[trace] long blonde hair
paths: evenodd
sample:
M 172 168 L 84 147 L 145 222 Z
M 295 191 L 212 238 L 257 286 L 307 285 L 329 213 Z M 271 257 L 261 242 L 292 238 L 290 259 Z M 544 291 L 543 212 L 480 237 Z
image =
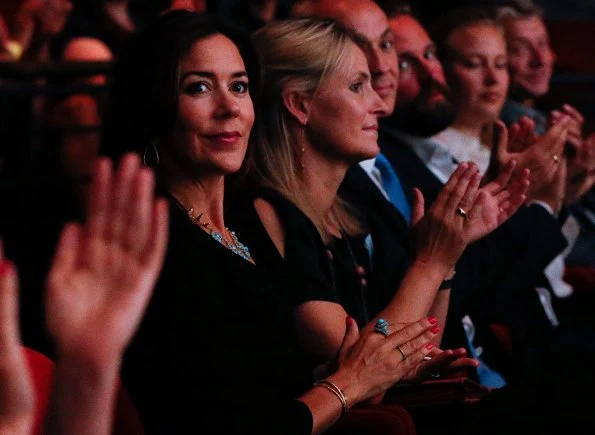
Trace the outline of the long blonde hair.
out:
M 274 22 L 255 32 L 253 39 L 262 63 L 262 112 L 260 122 L 256 125 L 255 145 L 250 159 L 249 170 L 258 183 L 276 190 L 293 202 L 308 215 L 324 238 L 329 236 L 329 223 L 341 227 L 349 236 L 361 233 L 361 228 L 353 210 L 340 197 L 336 197 L 329 216 L 320 216 L 312 208 L 303 192 L 304 188 L 300 178 L 301 164 L 301 128 L 285 106 L 282 93 L 287 90 L 314 94 L 328 75 L 336 73 L 347 73 L 349 53 L 353 43 L 360 43 L 357 37 L 334 21 L 309 18 Z

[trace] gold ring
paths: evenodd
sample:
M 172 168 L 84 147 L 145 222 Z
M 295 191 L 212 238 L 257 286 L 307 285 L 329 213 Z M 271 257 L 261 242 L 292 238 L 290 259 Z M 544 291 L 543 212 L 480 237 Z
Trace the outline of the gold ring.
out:
M 463 208 L 459 207 L 456 210 L 456 214 L 457 214 L 465 219 L 468 217 L 466 212 Z
M 556 164 L 559 163 L 559 159 L 560 160 L 558 156 L 556 155 L 554 155 L 552 156 L 554 161 Z
M 401 353 L 402 357 L 402 359 L 403 361 L 407 359 L 407 356 L 400 346 L 397 346 L 396 349 Z

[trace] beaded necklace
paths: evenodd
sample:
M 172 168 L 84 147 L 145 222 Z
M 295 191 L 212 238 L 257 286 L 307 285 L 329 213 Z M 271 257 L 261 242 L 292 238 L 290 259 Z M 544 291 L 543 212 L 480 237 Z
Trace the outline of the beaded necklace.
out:
M 225 227 L 225 231 L 229 234 L 230 240 L 229 240 L 216 230 L 210 227 L 209 221 L 203 222 L 200 221 L 204 213 L 196 214 L 193 208 L 192 208 L 187 212 L 190 219 L 207 230 L 213 239 L 244 259 L 250 261 L 251 257 L 248 247 L 239 241 L 234 231 L 229 230 L 229 228 Z

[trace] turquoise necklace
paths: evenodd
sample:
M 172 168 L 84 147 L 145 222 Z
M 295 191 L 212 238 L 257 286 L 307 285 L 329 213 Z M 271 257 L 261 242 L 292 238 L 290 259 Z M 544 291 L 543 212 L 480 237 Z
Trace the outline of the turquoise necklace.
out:
M 197 215 L 192 207 L 187 213 L 188 213 L 189 218 L 208 231 L 212 238 L 216 240 L 216 241 L 244 259 L 250 262 L 251 256 L 248 247 L 239 241 L 234 231 L 232 231 L 225 227 L 225 231 L 229 234 L 230 239 L 229 240 L 216 230 L 210 227 L 209 221 L 201 222 L 202 213 Z

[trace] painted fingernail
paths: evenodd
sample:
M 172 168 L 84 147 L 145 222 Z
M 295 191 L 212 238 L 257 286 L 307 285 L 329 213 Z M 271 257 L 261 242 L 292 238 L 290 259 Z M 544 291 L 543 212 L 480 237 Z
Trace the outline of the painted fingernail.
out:
M 440 327 L 436 325 L 436 326 L 433 327 L 429 330 L 434 334 L 438 334 L 439 330 L 440 332 Z
M 430 350 L 434 347 L 432 343 L 427 343 L 429 344 L 426 344 L 425 348 L 429 350 Z
M 431 317 L 427 317 L 429 318 L 427 319 L 430 324 L 435 325 L 438 321 L 438 319 L 434 316 L 429 316 Z

